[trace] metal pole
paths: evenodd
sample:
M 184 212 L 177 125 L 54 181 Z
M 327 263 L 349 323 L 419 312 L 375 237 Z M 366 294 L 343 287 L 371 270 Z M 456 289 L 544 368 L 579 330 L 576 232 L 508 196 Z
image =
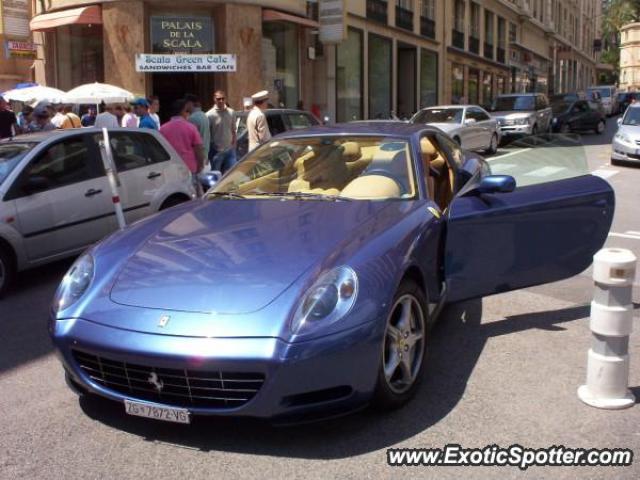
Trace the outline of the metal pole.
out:
M 100 150 L 103 163 L 106 172 L 110 187 L 112 196 L 112 200 L 118 223 L 120 229 L 124 229 L 126 226 L 126 222 L 120 198 L 119 191 L 120 183 L 114 161 L 107 128 L 102 128 L 103 139 L 100 143 Z
M 578 396 L 585 403 L 596 408 L 609 409 L 618 409 L 629 408 L 635 404 L 635 397 L 628 387 L 629 381 L 629 338 L 633 329 L 633 313 L 632 290 L 635 277 L 637 259 L 631 251 L 620 249 L 603 249 L 594 256 L 594 269 L 595 293 L 591 308 L 592 345 L 588 354 L 587 383 L 578 389 Z

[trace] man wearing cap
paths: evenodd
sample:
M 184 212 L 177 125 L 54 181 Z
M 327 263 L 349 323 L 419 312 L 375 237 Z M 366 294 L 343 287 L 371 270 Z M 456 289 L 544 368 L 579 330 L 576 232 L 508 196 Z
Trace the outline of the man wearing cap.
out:
M 249 151 L 253 150 L 259 146 L 267 142 L 271 139 L 271 135 L 264 110 L 266 110 L 268 106 L 268 101 L 269 93 L 265 90 L 252 95 L 252 99 L 254 103 L 254 107 L 250 112 L 247 119 L 247 127 L 249 142 Z
M 17 132 L 18 127 L 17 123 L 17 119 L 15 113 L 10 110 L 6 101 L 1 95 L 0 98 L 0 139 L 13 137 Z
M 50 120 L 51 116 L 49 110 L 48 105 L 44 104 L 38 104 L 35 108 L 33 113 L 32 120 L 28 127 L 28 133 L 34 132 L 47 131 L 55 130 L 56 128 L 54 124 Z
M 159 128 L 158 126 L 151 116 L 149 112 L 150 105 L 148 101 L 144 98 L 136 98 L 132 103 L 133 108 L 135 113 L 139 118 L 138 127 L 151 129 L 158 130 Z

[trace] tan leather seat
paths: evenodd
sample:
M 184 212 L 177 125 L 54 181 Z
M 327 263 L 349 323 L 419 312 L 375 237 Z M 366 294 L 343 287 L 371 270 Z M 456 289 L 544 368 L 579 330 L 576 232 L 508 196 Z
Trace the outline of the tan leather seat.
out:
M 301 192 L 324 193 L 333 195 L 338 193 L 350 180 L 350 173 L 343 157 L 343 150 L 339 148 L 332 148 L 324 155 L 319 155 L 314 151 L 309 152 L 297 159 L 294 165 L 297 171 L 298 178 L 289 185 L 288 192 Z
M 433 196 L 433 200 L 444 210 L 449 204 L 453 196 L 454 174 L 442 154 L 428 137 L 421 138 L 421 150 L 423 162 L 430 190 Z M 430 167 L 439 173 L 439 178 L 433 178 L 430 173 Z
M 343 190 L 340 195 L 344 197 L 359 199 L 375 199 L 400 198 L 401 192 L 399 185 L 393 180 L 387 177 L 380 175 L 369 175 L 357 178 L 348 184 Z

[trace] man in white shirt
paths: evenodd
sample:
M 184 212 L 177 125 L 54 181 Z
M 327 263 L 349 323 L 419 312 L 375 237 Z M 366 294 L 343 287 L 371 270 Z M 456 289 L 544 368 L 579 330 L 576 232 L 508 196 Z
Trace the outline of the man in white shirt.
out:
M 94 127 L 103 128 L 119 128 L 119 123 L 117 117 L 113 113 L 113 105 L 105 105 L 104 103 L 100 105 L 100 109 L 101 113 L 97 115 Z
M 63 110 L 63 105 L 58 105 L 55 107 L 56 113 L 52 119 L 51 118 L 51 122 L 55 127 L 56 128 L 62 128 L 62 125 L 65 119 L 65 116 Z
M 247 127 L 249 143 L 249 151 L 253 150 L 259 146 L 267 142 L 272 138 L 264 111 L 268 108 L 268 102 L 269 92 L 265 90 L 257 93 L 251 97 L 254 103 L 254 107 L 250 112 L 247 119 Z
M 158 113 L 160 109 L 160 104 L 159 97 L 152 95 L 148 99 L 150 105 L 149 110 L 149 114 L 156 124 L 159 130 L 161 125 L 160 120 Z

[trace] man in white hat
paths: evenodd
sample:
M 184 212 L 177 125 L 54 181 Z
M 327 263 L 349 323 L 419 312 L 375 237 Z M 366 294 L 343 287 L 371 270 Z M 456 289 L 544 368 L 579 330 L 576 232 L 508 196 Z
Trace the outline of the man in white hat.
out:
M 253 150 L 259 146 L 267 142 L 272 138 L 264 111 L 267 109 L 269 92 L 265 90 L 252 95 L 254 106 L 250 112 L 247 119 L 247 127 L 249 143 L 249 151 Z

